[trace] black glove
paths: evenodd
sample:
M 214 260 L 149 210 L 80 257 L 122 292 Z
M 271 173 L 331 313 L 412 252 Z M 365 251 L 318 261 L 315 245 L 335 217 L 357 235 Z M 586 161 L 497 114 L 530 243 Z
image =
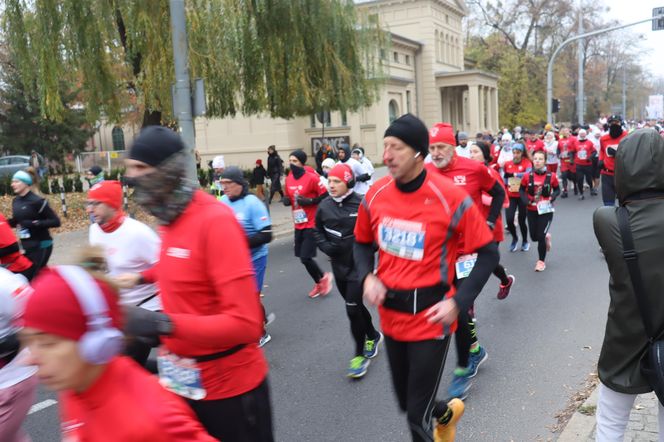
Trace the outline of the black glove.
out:
M 309 206 L 314 204 L 314 200 L 311 198 L 304 197 L 300 196 L 299 195 L 296 199 L 297 204 L 301 206 Z
M 28 228 L 37 226 L 38 221 L 36 220 L 23 220 L 19 222 L 20 226 L 24 228 Z
M 140 307 L 130 306 L 124 306 L 125 321 L 124 332 L 130 336 L 141 337 L 155 337 L 163 335 L 170 335 L 173 330 L 173 325 L 168 315 L 163 313 L 150 311 Z
M 604 170 L 604 161 L 600 160 L 598 164 L 600 170 Z
M 291 205 L 291 202 L 289 198 L 285 197 L 283 197 L 281 201 L 283 205 L 288 207 L 289 206 Z
M 617 152 L 615 148 L 611 147 L 608 147 L 606 151 L 607 152 L 607 156 L 611 157 L 615 157 L 616 153 Z
M 356 178 L 357 183 L 358 182 L 365 182 L 370 180 L 371 178 L 371 176 L 367 173 L 364 174 L 360 175 Z
M 514 174 L 512 173 L 505 172 L 504 175 L 505 178 L 509 178 L 514 177 Z

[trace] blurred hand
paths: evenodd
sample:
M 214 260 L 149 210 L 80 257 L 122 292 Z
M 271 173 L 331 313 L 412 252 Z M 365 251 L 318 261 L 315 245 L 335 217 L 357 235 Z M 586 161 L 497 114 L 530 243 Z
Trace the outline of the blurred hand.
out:
M 459 312 L 456 302 L 452 299 L 446 299 L 430 307 L 426 314 L 430 323 L 438 323 L 449 326 L 457 319 Z
M 363 286 L 364 290 L 363 295 L 365 300 L 370 304 L 375 306 L 383 304 L 386 296 L 387 290 L 383 283 L 377 276 L 371 273 L 365 278 Z
M 111 281 L 116 284 L 120 288 L 125 289 L 129 289 L 134 287 L 140 283 L 141 279 L 141 275 L 137 273 L 125 273 L 127 274 L 116 275 L 118 276 L 111 277 Z

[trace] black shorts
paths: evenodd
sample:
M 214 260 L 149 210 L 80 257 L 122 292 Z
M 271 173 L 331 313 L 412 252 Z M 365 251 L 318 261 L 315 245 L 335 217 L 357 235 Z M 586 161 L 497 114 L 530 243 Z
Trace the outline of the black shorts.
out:
M 317 246 L 313 230 L 312 228 L 307 228 L 305 229 L 296 229 L 294 233 L 294 252 L 296 257 L 301 258 L 312 258 L 316 257 Z

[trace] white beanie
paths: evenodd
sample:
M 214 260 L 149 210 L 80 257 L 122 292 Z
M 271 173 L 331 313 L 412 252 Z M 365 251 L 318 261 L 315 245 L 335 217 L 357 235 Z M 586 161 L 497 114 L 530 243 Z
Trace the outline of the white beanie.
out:
M 326 158 L 321 164 L 321 168 L 325 167 L 332 168 L 334 167 L 336 163 L 335 162 L 332 158 Z
M 212 166 L 214 169 L 218 169 L 225 168 L 225 164 L 224 157 L 223 155 L 215 156 L 212 162 Z

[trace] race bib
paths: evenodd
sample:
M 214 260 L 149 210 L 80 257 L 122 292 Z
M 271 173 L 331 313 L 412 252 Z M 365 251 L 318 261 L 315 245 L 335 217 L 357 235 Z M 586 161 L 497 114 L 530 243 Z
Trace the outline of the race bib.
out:
M 548 213 L 552 213 L 555 211 L 550 200 L 542 200 L 537 203 L 537 211 L 539 215 L 547 214 Z
M 585 150 L 579 150 L 578 153 L 578 159 L 582 160 L 586 160 L 588 156 L 587 151 Z
M 509 177 L 508 180 L 508 186 L 509 192 L 516 193 L 518 193 L 520 188 L 521 183 L 521 179 L 517 177 Z
M 203 386 L 200 371 L 195 360 L 188 358 L 181 358 L 160 348 L 157 361 L 160 385 L 180 396 L 194 400 L 200 400 L 206 397 L 206 392 Z
M 385 217 L 378 226 L 379 245 L 381 249 L 387 253 L 402 258 L 417 261 L 422 261 L 424 254 L 425 233 L 424 224 L 417 222 L 394 219 Z
M 477 253 L 472 254 L 463 255 L 457 259 L 455 266 L 456 270 L 456 275 L 457 279 L 462 279 L 468 277 L 475 265 L 477 257 Z
M 295 209 L 293 212 L 294 223 L 296 224 L 300 224 L 308 222 L 308 218 L 306 212 L 302 209 Z

